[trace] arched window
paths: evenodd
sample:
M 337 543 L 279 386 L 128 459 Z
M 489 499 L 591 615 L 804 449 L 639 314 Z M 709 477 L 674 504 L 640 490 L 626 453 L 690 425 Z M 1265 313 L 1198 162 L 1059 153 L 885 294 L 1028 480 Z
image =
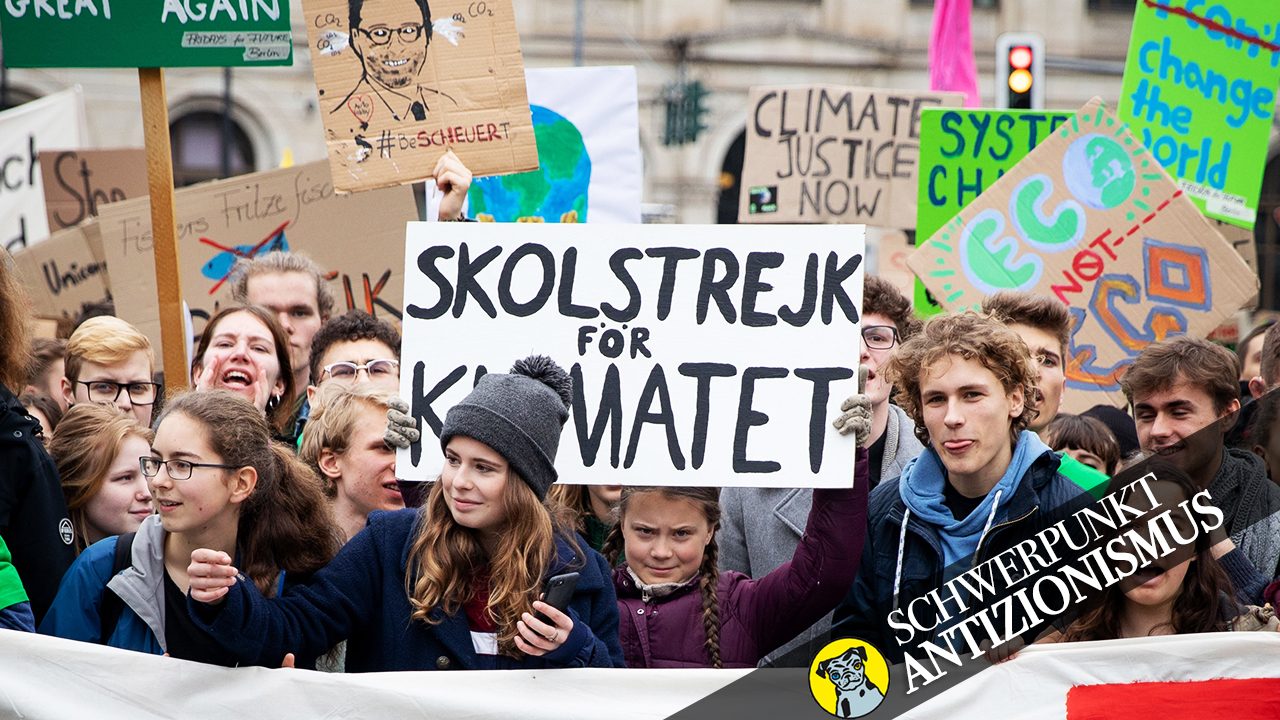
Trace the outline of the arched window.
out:
M 745 130 L 739 133 L 726 152 L 722 165 L 719 185 L 720 189 L 717 210 L 717 224 L 736 224 L 738 220 L 741 188 L 741 176 L 743 167 L 745 148 Z
M 171 122 L 170 127 L 175 186 L 180 187 L 200 182 L 248 173 L 256 169 L 254 147 L 243 127 L 233 119 L 226 119 L 221 113 L 196 109 L 179 117 Z M 226 157 L 224 162 L 224 131 L 230 140 L 226 145 Z

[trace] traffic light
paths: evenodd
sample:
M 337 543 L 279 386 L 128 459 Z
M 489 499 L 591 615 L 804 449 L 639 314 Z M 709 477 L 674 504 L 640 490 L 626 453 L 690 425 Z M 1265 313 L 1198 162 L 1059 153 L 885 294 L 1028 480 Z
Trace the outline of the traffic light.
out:
M 703 121 L 705 116 L 710 112 L 705 102 L 710 93 L 698 80 L 688 84 L 686 111 L 688 115 L 686 127 L 686 138 L 688 142 L 696 141 L 701 132 L 709 128 Z
M 1007 109 L 1042 109 L 1044 93 L 1044 43 L 1040 35 L 1029 33 L 1004 33 L 997 39 L 996 62 L 996 107 Z
M 704 119 L 709 112 L 705 101 L 710 93 L 698 80 L 690 83 L 672 83 L 664 88 L 665 113 L 665 127 L 662 140 L 664 145 L 671 146 L 695 142 L 702 131 L 707 129 Z

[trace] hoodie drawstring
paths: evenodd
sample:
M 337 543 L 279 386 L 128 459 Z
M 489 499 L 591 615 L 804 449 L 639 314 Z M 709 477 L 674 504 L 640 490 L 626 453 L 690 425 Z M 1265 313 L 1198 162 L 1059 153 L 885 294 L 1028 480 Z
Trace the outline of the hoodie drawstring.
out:
M 894 576 L 893 597 L 892 609 L 898 609 L 898 602 L 905 544 L 906 533 L 911 511 L 909 507 L 904 507 L 904 515 L 900 530 L 899 542 Z
M 904 515 L 900 530 L 894 577 L 892 609 L 897 610 L 899 597 L 907 528 L 911 513 L 910 507 L 904 507 Z M 980 550 L 986 536 L 991 530 L 999 505 L 1003 490 L 997 488 L 992 506 L 977 545 Z
M 990 512 L 976 546 L 975 553 L 981 550 L 984 539 L 991 529 L 993 524 L 994 518 L 999 507 L 999 503 L 1004 489 L 998 489 L 996 491 Z M 974 560 L 978 559 L 975 556 Z

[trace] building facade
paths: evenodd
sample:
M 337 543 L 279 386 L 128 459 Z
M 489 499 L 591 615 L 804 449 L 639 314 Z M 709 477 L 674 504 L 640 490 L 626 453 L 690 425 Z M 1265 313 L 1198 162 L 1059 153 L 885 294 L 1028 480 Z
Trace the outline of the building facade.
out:
M 705 223 L 730 219 L 751 85 L 819 82 L 915 90 L 928 89 L 927 53 L 933 10 L 932 0 L 512 0 L 527 67 L 559 67 L 573 64 L 576 55 L 588 65 L 635 65 L 639 81 L 641 143 L 645 165 L 644 212 L 650 221 Z M 300 1 L 292 0 L 296 63 L 290 68 L 236 69 L 228 73 L 213 69 L 174 69 L 166 72 L 173 134 L 176 176 L 181 184 L 278 166 L 286 156 L 301 163 L 323 158 L 322 131 Z M 974 0 L 972 33 L 984 106 L 994 102 L 996 36 L 1007 31 L 1040 33 L 1046 44 L 1045 107 L 1074 110 L 1096 94 L 1113 105 L 1119 96 L 1134 0 Z M 79 83 L 85 90 L 92 144 L 101 147 L 141 146 L 142 134 L 136 72 L 125 70 L 13 70 L 6 72 L 6 101 L 11 105 Z M 1280 309 L 1280 233 L 1274 213 L 1280 205 L 1280 127 L 1274 128 L 1257 229 L 1264 308 Z M 692 143 L 667 148 L 662 141 L 666 109 L 664 89 L 678 80 L 696 80 L 709 89 L 707 129 Z M 228 77 L 231 90 L 231 124 L 224 129 L 222 114 Z M 223 134 L 232 140 L 226 161 L 221 152 Z

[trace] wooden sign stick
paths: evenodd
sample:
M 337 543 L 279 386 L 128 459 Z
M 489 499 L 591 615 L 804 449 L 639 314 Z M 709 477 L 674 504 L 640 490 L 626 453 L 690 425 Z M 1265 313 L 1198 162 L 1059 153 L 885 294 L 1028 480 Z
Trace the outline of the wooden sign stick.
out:
M 165 386 L 169 394 L 188 389 L 188 366 L 178 257 L 171 147 L 167 103 L 162 68 L 139 68 L 139 74 L 152 225 L 153 247 L 165 375 Z

